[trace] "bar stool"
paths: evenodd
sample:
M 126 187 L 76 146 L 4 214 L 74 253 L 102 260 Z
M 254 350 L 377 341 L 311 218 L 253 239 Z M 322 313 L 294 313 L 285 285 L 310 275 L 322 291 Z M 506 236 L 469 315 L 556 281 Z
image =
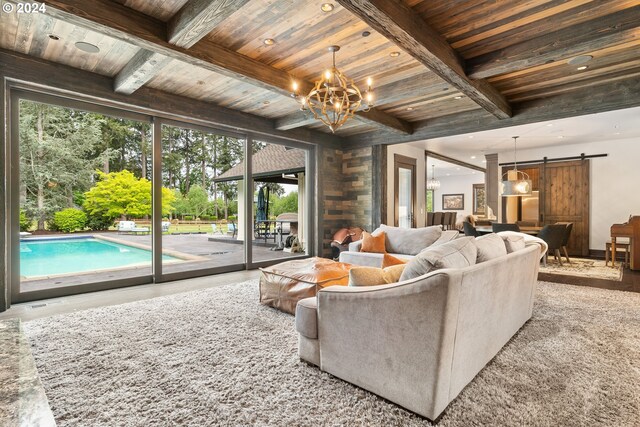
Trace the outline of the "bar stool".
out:
M 629 257 L 630 243 L 626 242 L 627 243 L 616 241 L 616 251 L 624 249 L 625 253 L 625 259 L 622 267 L 627 267 L 629 264 Z M 610 258 L 611 258 L 611 247 L 612 243 L 610 241 L 606 242 L 605 255 L 605 266 L 607 266 Z M 613 259 L 612 264 L 613 266 Z

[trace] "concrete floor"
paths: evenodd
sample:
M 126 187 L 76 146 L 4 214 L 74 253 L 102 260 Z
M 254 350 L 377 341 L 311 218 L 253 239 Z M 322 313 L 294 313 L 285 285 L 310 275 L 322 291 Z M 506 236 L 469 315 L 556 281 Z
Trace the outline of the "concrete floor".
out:
M 184 256 L 189 259 L 174 260 L 163 263 L 163 273 L 167 274 L 194 270 L 216 268 L 245 263 L 243 244 L 233 239 L 217 235 L 203 234 L 174 235 L 164 234 L 163 239 L 163 252 L 178 258 Z M 86 273 L 55 276 L 31 280 L 22 280 L 21 285 L 21 292 L 27 292 L 52 288 L 114 280 L 151 275 L 151 263 L 144 265 Z M 252 253 L 254 262 L 281 260 L 301 255 L 271 250 L 275 245 L 272 241 L 265 244 L 263 240 L 252 242 Z M 108 233 L 92 233 L 104 236 L 110 240 L 119 242 L 150 250 L 152 242 L 151 235 L 143 235 Z
M 110 306 L 162 296 L 242 282 L 259 278 L 260 272 L 256 270 L 241 271 L 170 282 L 135 286 L 50 299 L 16 304 L 11 306 L 7 311 L 0 313 L 0 320 L 12 318 L 19 318 L 24 321 L 98 307 Z

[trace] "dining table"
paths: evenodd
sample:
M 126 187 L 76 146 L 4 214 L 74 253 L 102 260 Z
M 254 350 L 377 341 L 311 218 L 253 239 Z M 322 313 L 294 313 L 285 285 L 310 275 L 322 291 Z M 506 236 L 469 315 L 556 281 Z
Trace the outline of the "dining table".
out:
M 532 235 L 537 236 L 542 228 L 543 227 L 533 226 L 520 226 L 520 232 Z M 493 231 L 491 226 L 478 226 L 476 227 L 475 227 L 477 232 L 482 235 L 492 233 Z

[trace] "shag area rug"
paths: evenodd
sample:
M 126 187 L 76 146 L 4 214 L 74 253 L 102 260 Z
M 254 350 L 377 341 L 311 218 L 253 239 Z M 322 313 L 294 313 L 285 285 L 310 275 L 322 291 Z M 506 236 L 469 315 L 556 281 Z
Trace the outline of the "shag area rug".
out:
M 385 400 L 301 362 L 297 356 L 297 339 L 292 316 L 258 304 L 257 281 L 237 284 L 41 319 L 24 324 L 46 393 L 59 426 L 337 426 L 426 426 L 432 423 Z M 530 425 L 541 426 L 638 426 L 640 409 L 640 294 L 540 282 L 533 317 L 445 411 L 438 424 L 442 426 Z
M 562 266 L 550 256 L 546 267 L 541 265 L 539 271 L 545 273 L 557 274 L 582 277 L 595 278 L 616 281 L 622 281 L 622 264 L 618 262 L 613 268 L 610 262 L 608 266 L 605 266 L 605 261 L 599 260 L 571 257 L 568 264 L 565 259 Z

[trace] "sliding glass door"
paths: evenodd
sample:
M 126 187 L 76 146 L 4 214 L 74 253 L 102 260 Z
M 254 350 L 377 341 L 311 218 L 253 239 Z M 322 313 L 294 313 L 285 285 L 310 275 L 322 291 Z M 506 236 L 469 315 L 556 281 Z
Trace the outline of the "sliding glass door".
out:
M 15 109 L 17 145 L 13 154 L 17 167 L 17 180 L 18 256 L 14 261 L 16 286 L 14 293 L 36 293 L 58 288 L 80 288 L 100 282 L 125 280 L 150 276 L 152 263 L 151 236 L 151 127 L 149 118 L 136 120 L 21 98 L 13 104 Z
M 217 271 L 245 264 L 244 229 L 245 222 L 243 184 L 244 138 L 184 124 L 162 124 L 162 206 L 163 216 L 161 224 L 162 232 L 162 274 L 170 276 L 174 273 L 194 272 L 200 270 Z
M 164 281 L 256 267 L 308 255 L 313 244 L 311 221 L 314 174 L 313 151 L 303 144 L 272 142 L 190 123 L 176 121 L 44 94 L 17 90 L 11 96 L 11 133 L 8 146 L 7 179 L 9 190 L 5 208 L 11 229 L 6 247 L 11 288 L 11 301 L 17 302 L 138 284 Z

